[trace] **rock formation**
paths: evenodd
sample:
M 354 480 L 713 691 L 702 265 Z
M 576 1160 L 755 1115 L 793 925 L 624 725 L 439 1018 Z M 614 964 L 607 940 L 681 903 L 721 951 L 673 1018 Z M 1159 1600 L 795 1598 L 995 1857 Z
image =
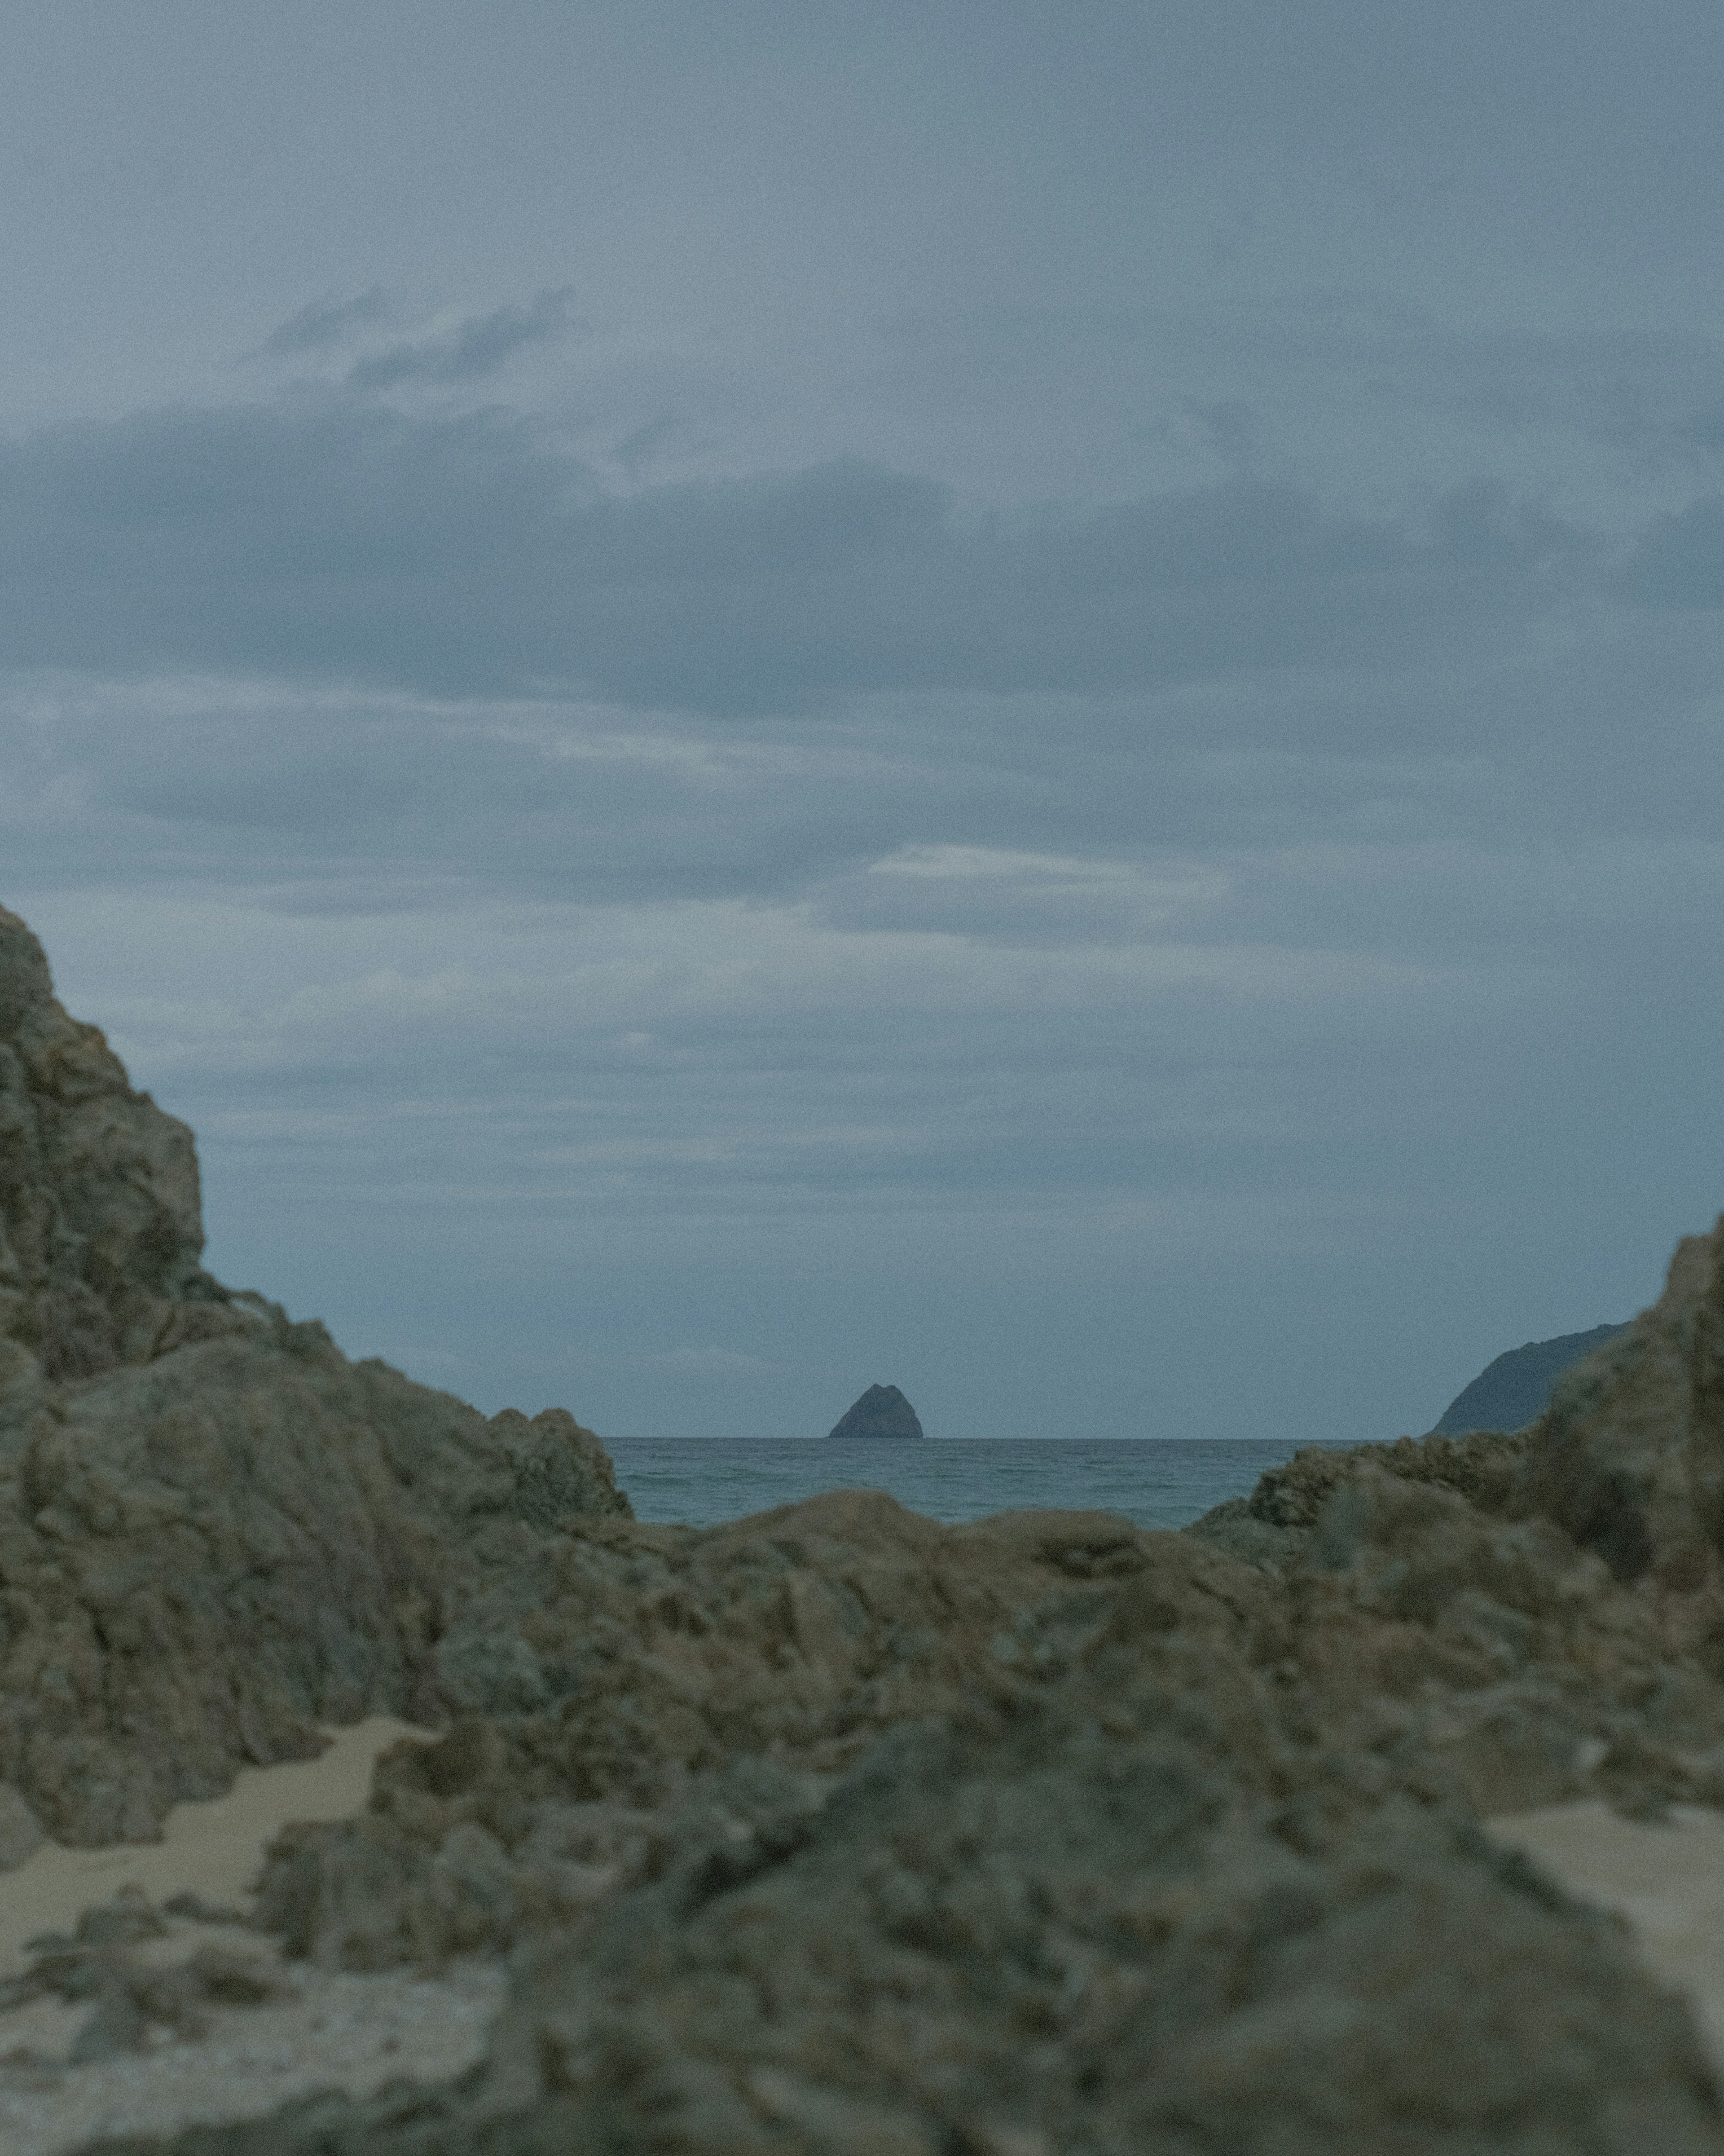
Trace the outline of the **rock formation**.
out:
M 198 1272 L 189 1146 L 50 1001 L 39 952 L 10 924 L 20 1168 L 5 1217 L 17 1264 L 0 1471 L 0 1829 L 27 1846 L 33 1816 L 65 1838 L 146 1833 L 166 1802 L 316 1742 L 313 1723 L 382 1707 L 440 1725 L 441 1741 L 385 1755 L 362 1818 L 289 1830 L 269 1853 L 256 1920 L 315 1962 L 372 1969 L 509 1949 L 513 1988 L 483 2066 L 448 2087 L 315 2101 L 253 2125 L 190 2129 L 174 2156 L 538 2156 L 564 2148 L 687 2156 L 1724 2156 L 1724 2110 L 1685 2010 L 1645 1977 L 1621 1931 L 1489 1840 L 1480 1817 L 1587 1793 L 1648 1816 L 1674 1800 L 1724 1805 L 1724 1228 L 1680 1247 L 1662 1301 L 1559 1381 L 1547 1413 L 1520 1433 L 1304 1453 L 1184 1534 L 1147 1533 L 1107 1514 L 1029 1513 L 944 1527 L 870 1491 L 839 1492 L 705 1532 L 634 1522 L 595 1441 L 565 1415 L 481 1417 Z M 50 1039 L 72 1042 L 106 1090 L 62 1095 Z M 126 1198 L 80 1182 L 100 1132 Z M 87 1142 L 66 1132 L 92 1097 Z
M 1674 1800 L 1724 1805 L 1724 1229 L 1681 1247 L 1662 1302 L 1560 1383 L 1549 1414 L 1524 1433 L 1305 1453 L 1183 1535 L 1142 1532 L 1105 1515 L 1028 1514 L 942 1528 L 874 1493 L 839 1493 L 705 1532 L 574 1519 L 539 1599 L 493 1635 L 498 1671 L 538 1664 L 546 1705 L 469 1714 L 436 1748 L 387 1758 L 363 1820 L 290 1832 L 271 1856 L 262 1908 L 299 1953 L 360 1967 L 512 1943 L 516 1980 L 484 2069 L 455 2089 L 340 2105 L 181 2144 L 176 2156 L 440 2156 L 591 2145 L 614 2151 L 1090 2150 L 1167 2156 L 1463 2156 L 1724 2152 L 1724 2112 L 1684 2015 L 1639 1970 L 1622 1934 L 1480 1833 L 1480 1817 L 1589 1793 L 1644 1816 Z
M 239 1764 L 301 1756 L 321 1748 L 315 1725 L 381 1711 L 439 1716 L 468 1702 L 490 1600 L 526 1593 L 567 1517 L 627 1512 L 598 1441 L 562 1411 L 486 1418 L 376 1362 L 349 1363 L 317 1323 L 295 1324 L 259 1296 L 232 1293 L 203 1271 L 198 1172 L 191 1132 L 133 1089 L 100 1032 L 60 1009 L 38 942 L 15 916 L 0 913 L 0 1851 L 27 1851 L 19 1804 L 62 1841 L 148 1838 L 174 1801 L 220 1791 Z
M 896 1386 L 870 1385 L 828 1434 L 829 1440 L 920 1440 L 924 1435 L 920 1421 L 909 1401 Z
M 85 1377 L 198 1335 L 207 1311 L 228 1299 L 198 1266 L 203 1241 L 196 1157 L 191 1132 L 132 1089 L 98 1029 L 71 1020 L 53 996 L 48 965 L 38 942 L 17 916 L 0 910 L 0 1341 L 5 1349 L 0 1378 L 9 1384 L 38 1374 L 49 1380 Z
M 1474 1430 L 1514 1431 L 1531 1424 L 1546 1409 L 1557 1377 L 1625 1329 L 1625 1326 L 1606 1324 L 1586 1331 L 1526 1345 L 1497 1357 L 1455 1398 L 1434 1426 L 1434 1435 L 1460 1435 Z
M 483 2069 L 454 2088 L 312 2106 L 261 2127 L 184 2136 L 175 2156 L 525 2156 L 579 2146 L 621 2152 L 1095 2151 L 1289 2156 L 1724 2151 L 1718 2101 L 1685 2014 L 1646 1979 L 1615 1924 L 1573 1903 L 1478 1831 L 1475 1808 L 1599 1787 L 1630 1803 L 1719 1790 L 1706 1753 L 1724 1733 L 1718 1687 L 1678 1701 L 1660 1737 L 1644 1727 L 1648 1685 L 1684 1669 L 1598 1564 L 1552 1530 L 1506 1542 L 1458 1495 L 1388 1460 L 1329 1485 L 1311 1523 L 1265 1526 L 1275 1548 L 1245 1563 L 1204 1536 L 1144 1533 L 1107 1516 L 1037 1514 L 941 1528 L 875 1493 L 839 1493 L 705 1532 L 595 1521 L 573 1524 L 555 1586 L 518 1626 L 560 1697 L 546 1710 L 467 1717 L 436 1748 L 389 1756 L 364 1820 L 290 1830 L 271 1856 L 260 1915 L 299 1954 L 356 1968 L 512 1945 L 516 1981 Z M 1393 1563 L 1419 1552 L 1434 1542 L 1400 1611 L 1372 1605 Z M 1356 1506 L 1351 1559 L 1327 1511 L 1355 1486 L 1385 1497 L 1374 1515 Z M 1581 1670 L 1628 1623 L 1596 1702 Z M 1285 1511 L 1313 1470 L 1279 1486 Z

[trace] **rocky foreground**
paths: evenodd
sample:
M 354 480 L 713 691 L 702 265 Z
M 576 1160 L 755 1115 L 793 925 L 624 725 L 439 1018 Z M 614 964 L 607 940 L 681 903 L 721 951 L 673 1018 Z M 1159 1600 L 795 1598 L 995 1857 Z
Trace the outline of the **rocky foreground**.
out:
M 64 1842 L 147 1838 L 175 1800 L 221 1789 L 239 1764 L 305 1756 L 322 1723 L 397 1713 L 445 1733 L 385 1755 L 361 1818 L 289 1830 L 270 1852 L 254 1917 L 302 1964 L 437 1971 L 455 1957 L 508 1957 L 509 1992 L 483 2060 L 455 2083 L 314 2099 L 265 2121 L 101 2145 L 189 2156 L 548 2156 L 552 2150 L 922 2156 L 1378 2156 L 1724 2152 L 1724 2110 L 1686 2009 L 1643 1973 L 1623 1932 L 1486 1837 L 1481 1818 L 1588 1794 L 1646 1818 L 1673 1803 L 1724 1803 L 1724 1233 L 1681 1245 L 1662 1301 L 1561 1382 L 1548 1414 L 1521 1433 L 1304 1455 L 1183 1535 L 1142 1532 L 1108 1515 L 1021 1513 L 950 1529 L 851 1491 L 702 1532 L 634 1522 L 596 1440 L 562 1414 L 485 1419 L 205 1275 L 191 1136 L 131 1089 L 98 1033 L 65 1017 L 24 924 L 0 918 L 0 1859 L 15 1861 L 40 1828 Z M 131 1958 L 132 1911 L 40 1955 L 23 1989 L 92 2001 L 110 2041 L 195 2041 L 202 1976 Z

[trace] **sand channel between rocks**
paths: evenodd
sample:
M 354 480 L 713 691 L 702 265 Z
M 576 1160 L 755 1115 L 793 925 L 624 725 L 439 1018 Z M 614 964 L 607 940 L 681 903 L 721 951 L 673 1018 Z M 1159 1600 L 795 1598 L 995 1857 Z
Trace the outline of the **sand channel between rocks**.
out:
M 382 1752 L 403 1738 L 429 1741 L 434 1734 L 388 1717 L 377 1717 L 332 1732 L 329 1748 L 317 1759 L 241 1770 L 228 1794 L 208 1801 L 181 1804 L 170 1812 L 159 1842 L 78 1850 L 47 1843 L 13 1871 L 0 1876 L 0 1978 L 16 1974 L 24 1965 L 26 1942 L 43 1932 L 71 1932 L 81 1911 L 133 1882 L 156 1904 L 184 1891 L 213 1903 L 243 1906 L 255 1883 L 266 1845 L 290 1822 L 340 1820 L 365 1809 L 374 1762 Z
M 206 2035 L 158 2042 L 144 2054 L 72 2065 L 67 2056 L 85 2010 L 47 1998 L 0 2015 L 0 2145 L 8 2156 L 63 2156 L 101 2134 L 171 2133 L 188 2124 L 259 2117 L 316 2091 L 339 2088 L 362 2098 L 395 2078 L 448 2081 L 478 2058 L 505 1986 L 500 1964 L 461 1964 L 437 1980 L 400 1972 L 361 1977 L 281 1964 L 270 1943 L 238 1933 L 282 1980 L 281 1997 L 265 2006 L 218 2011 Z M 242 1771 L 226 1797 L 175 1809 L 158 1843 L 80 1851 L 49 1845 L 0 1881 L 0 1976 L 23 1968 L 28 1939 L 46 1932 L 71 1933 L 82 1910 L 136 1884 L 155 1905 L 188 1892 L 212 1905 L 246 1906 L 268 1841 L 290 1821 L 340 1820 L 364 1809 L 375 1758 L 396 1741 L 432 1735 L 379 1717 L 339 1732 L 318 1760 Z M 1500 1818 L 1491 1824 L 1496 1839 L 1530 1856 L 1571 1892 L 1625 1919 L 1649 1972 L 1688 1999 L 1715 2068 L 1724 2080 L 1724 1815 L 1679 1805 L 1665 1825 L 1628 1821 L 1593 1801 Z M 208 1928 L 175 1922 L 150 1958 L 182 1955 Z
M 1724 2083 L 1724 1815 L 1701 1807 L 1675 1805 L 1667 1823 L 1644 1824 L 1620 1818 L 1600 1801 L 1583 1801 L 1499 1819 L 1490 1828 L 1496 1840 L 1524 1851 L 1575 1897 L 1616 1912 L 1629 1923 L 1642 1963 L 1656 1979 L 1687 1997 L 1714 2070 Z
M 479 2057 L 505 1986 L 500 1963 L 459 1963 L 435 1979 L 404 1971 L 361 1976 L 283 1962 L 275 1943 L 231 1926 L 176 1920 L 136 1953 L 141 1961 L 172 1964 L 213 1940 L 241 1953 L 275 1984 L 276 1995 L 260 2005 L 212 2005 L 203 2034 L 187 2037 L 158 2029 L 144 2051 L 73 2063 L 69 2056 L 90 2008 L 49 1995 L 0 2013 L 0 2148 L 6 2156 L 62 2156 L 100 2137 L 126 2133 L 170 2135 L 187 2126 L 261 2117 L 292 2101 L 332 2089 L 362 2099 L 395 2079 L 436 2083 L 455 2077 Z M 432 1734 L 381 1717 L 336 1732 L 318 1760 L 242 1771 L 227 1796 L 175 1808 L 158 1843 L 77 1851 L 49 1844 L 0 1881 L 0 1977 L 26 1967 L 28 1940 L 44 1933 L 71 1933 L 83 1910 L 135 1885 L 156 1906 L 185 1892 L 213 1906 L 245 1909 L 268 1842 L 289 1822 L 341 1820 L 364 1809 L 375 1758 L 397 1740 Z

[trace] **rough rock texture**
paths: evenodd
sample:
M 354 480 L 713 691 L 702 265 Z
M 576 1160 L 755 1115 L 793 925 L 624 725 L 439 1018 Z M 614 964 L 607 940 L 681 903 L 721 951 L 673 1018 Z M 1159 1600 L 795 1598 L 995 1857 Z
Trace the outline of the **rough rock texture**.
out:
M 896 1386 L 871 1385 L 849 1409 L 829 1434 L 829 1440 L 921 1440 L 924 1434 L 913 1407 Z
M 1147 1534 L 1101 1516 L 1026 1515 L 945 1529 L 871 1496 L 844 1493 L 706 1533 L 576 1520 L 533 1605 L 495 1624 L 472 1666 L 471 1710 L 439 1747 L 386 1757 L 365 1820 L 285 1835 L 269 1866 L 264 1915 L 301 1953 L 357 1966 L 513 1943 L 516 1981 L 484 2069 L 451 2090 L 285 2115 L 268 2128 L 186 2138 L 177 2153 L 615 2151 L 1239 2152 L 1241 2156 L 1724 2150 L 1724 2116 L 1686 2020 L 1629 1959 L 1622 1935 L 1485 1840 L 1477 1816 L 1591 1790 L 1650 1815 L 1672 1798 L 1724 1802 L 1724 1233 L 1682 1247 L 1661 1304 L 1560 1385 L 1548 1415 L 1518 1435 L 1305 1453 L 1184 1536 Z
M 580 2150 L 796 2156 L 1044 2156 L 1069 2148 L 1121 2156 L 1484 2156 L 1700 2155 L 1724 2145 L 1711 2083 L 1681 2011 L 1645 1983 L 1611 1922 L 1568 1902 L 1460 1823 L 1403 1806 L 1383 1807 L 1347 1833 L 1318 1831 L 1284 1808 L 1243 1812 L 1233 1779 L 1183 1732 L 1133 1738 L 1033 1720 L 993 1743 L 911 1727 L 885 1740 L 820 1800 L 780 1768 L 739 1765 L 670 1821 L 654 1875 L 599 1903 L 557 1942 L 523 1957 L 485 2068 L 454 2090 L 310 2105 L 260 2128 L 187 2133 L 177 2156 L 447 2156 Z
M 1526 1344 L 1497 1357 L 1458 1394 L 1434 1426 L 1434 1435 L 1460 1435 L 1475 1430 L 1515 1431 L 1530 1424 L 1547 1409 L 1557 1378 L 1627 1327 L 1607 1323 L 1586 1331 Z
M 0 1359 L 0 1383 L 33 1374 L 32 1363 L 49 1379 L 82 1377 L 151 1353 L 183 1307 L 223 1296 L 198 1265 L 203 1242 L 196 1153 L 190 1131 L 133 1090 L 98 1028 L 72 1020 L 54 998 L 47 962 L 36 939 L 18 917 L 0 909 L 0 1339 L 11 1351 Z
M 1094 1517 L 1036 1515 L 947 1530 L 852 1494 L 788 1508 L 715 1538 L 625 1527 L 577 1529 L 618 1587 L 605 1645 L 634 1675 L 595 1718 L 578 1691 L 557 1717 L 472 1717 L 429 1752 L 402 1750 L 383 1763 L 370 1818 L 285 1836 L 266 1882 L 264 1916 L 301 1953 L 362 1965 L 516 1941 L 515 1986 L 483 2069 L 449 2091 L 309 2106 L 262 2127 L 184 2135 L 176 2156 L 455 2156 L 455 2152 L 876 2152 L 1268 2156 L 1604 2156 L 1724 2150 L 1724 2118 L 1686 2017 L 1635 1967 L 1621 1933 L 1491 1846 L 1455 1799 L 1419 1784 L 1426 1757 L 1377 1756 L 1324 1722 L 1278 1578 L 1181 1536 L 1142 1534 Z M 836 1650 L 824 1614 L 856 1605 Z
M 128 1083 L 98 1030 L 70 1020 L 54 1000 L 40 947 L 15 916 L 0 913 L 0 1861 L 28 1849 L 20 1809 L 65 1842 L 150 1838 L 172 1803 L 222 1790 L 239 1763 L 305 1756 L 321 1745 L 313 1725 L 381 1711 L 438 1716 L 464 1697 L 459 1614 L 478 1599 L 524 1591 L 571 1517 L 627 1512 L 598 1441 L 562 1411 L 490 1419 L 377 1363 L 348 1363 L 316 1323 L 295 1325 L 259 1296 L 232 1294 L 203 1272 L 197 1166 L 191 1134 Z
M 20 1268 L 0 1424 L 0 1782 L 63 1837 L 146 1834 L 166 1803 L 312 1743 L 311 1721 L 386 1708 L 444 1724 L 441 1742 L 387 1754 L 361 1820 L 289 1830 L 269 1855 L 257 1913 L 294 1955 L 350 1969 L 511 1951 L 514 1985 L 483 2065 L 449 2087 L 302 2104 L 269 2121 L 182 2135 L 176 2156 L 538 2156 L 564 2150 L 911 2156 L 1724 2156 L 1724 2112 L 1686 2015 L 1637 1967 L 1619 1931 L 1486 1841 L 1478 1816 L 1590 1791 L 1649 1816 L 1673 1799 L 1724 1804 L 1724 1230 L 1681 1247 L 1662 1302 L 1559 1383 L 1547 1414 L 1519 1434 L 1302 1454 L 1183 1536 L 1142 1532 L 1108 1515 L 1029 1513 L 947 1528 L 854 1491 L 701 1532 L 632 1522 L 596 1442 L 564 1415 L 480 1417 L 198 1272 L 194 1215 L 153 1194 L 175 1153 L 142 1098 L 110 1085 L 103 1170 L 37 1061 L 14 1045 L 34 1132 L 7 1228 Z M 13 923 L 5 1040 L 89 1040 L 57 1012 Z
M 1142 1574 L 1154 1556 L 1194 1620 L 1178 1653 L 1194 1657 L 1224 1609 L 1208 1590 L 1242 1597 L 1253 1616 L 1267 1616 L 1270 1599 L 1255 1576 L 1173 1536 L 1146 1536 L 1109 1514 L 1021 1514 L 952 1528 L 920 1518 L 884 1494 L 847 1491 L 706 1532 L 595 1522 L 574 1524 L 541 1602 L 493 1635 L 498 1683 L 517 1704 L 524 1669 L 536 1671 L 540 1712 L 504 1713 L 482 1697 L 434 1751 L 400 1746 L 379 1764 L 370 1817 L 359 1824 L 293 1829 L 278 1845 L 264 1878 L 263 1919 L 321 1960 L 374 1968 L 412 1956 L 431 1960 L 542 1928 L 655 1862 L 666 1820 L 702 1778 L 760 1755 L 815 1776 L 844 1771 L 887 1730 L 931 1721 L 995 1732 L 1044 1695 L 1111 1612 L 1121 1581 Z M 1229 1707 L 1229 1742 L 1256 1744 L 1255 1708 Z M 1219 1677 L 1201 1711 L 1221 1714 L 1224 1686 Z

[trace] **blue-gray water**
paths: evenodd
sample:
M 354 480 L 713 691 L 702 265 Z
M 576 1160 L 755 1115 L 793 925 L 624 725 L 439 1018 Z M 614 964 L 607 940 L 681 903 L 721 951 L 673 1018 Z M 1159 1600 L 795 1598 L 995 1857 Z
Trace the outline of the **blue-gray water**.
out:
M 1180 1527 L 1227 1498 L 1248 1493 L 1261 1472 L 1289 1459 L 1295 1447 L 1278 1440 L 1029 1440 L 835 1445 L 826 1440 L 683 1438 L 608 1438 L 618 1479 L 642 1521 L 708 1526 L 842 1487 L 883 1488 L 918 1513 L 950 1523 L 1018 1508 L 1099 1509 L 1121 1513 L 1142 1527 Z

